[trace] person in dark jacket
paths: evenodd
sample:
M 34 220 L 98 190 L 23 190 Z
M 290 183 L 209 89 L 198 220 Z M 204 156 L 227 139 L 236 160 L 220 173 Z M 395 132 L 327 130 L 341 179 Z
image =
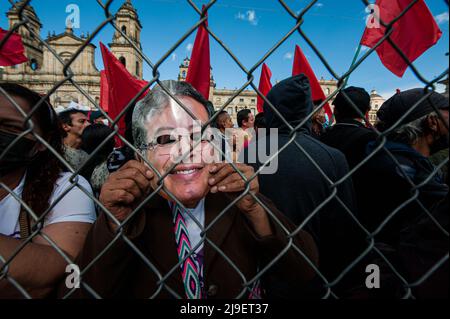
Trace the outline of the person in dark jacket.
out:
M 333 126 L 329 128 L 321 135 L 320 140 L 324 143 L 343 152 L 351 169 L 360 163 L 366 156 L 366 147 L 368 142 L 375 140 L 378 136 L 374 130 L 367 127 L 367 123 L 365 121 L 366 115 L 370 110 L 370 96 L 363 88 L 353 87 L 349 87 L 340 92 L 333 103 L 335 107 L 334 112 L 335 118 L 337 123 Z
M 448 195 L 442 202 L 438 203 L 432 213 L 434 220 L 425 214 L 420 218 L 412 223 L 400 233 L 400 240 L 396 247 L 398 261 L 405 276 L 409 282 L 414 282 L 423 277 L 424 277 L 424 282 L 412 288 L 412 292 L 416 298 L 448 299 L 449 293 L 448 287 L 449 273 L 449 261 L 444 259 L 448 255 L 449 247 L 448 235 L 449 227 L 449 200 Z M 435 270 L 429 276 L 425 276 L 433 266 L 437 266 Z M 405 289 L 399 289 L 398 294 L 405 293 Z
M 331 282 L 364 250 L 365 238 L 350 214 L 357 216 L 353 187 L 351 178 L 347 178 L 334 189 L 331 184 L 342 179 L 348 172 L 348 165 L 343 153 L 325 145 L 311 136 L 311 120 L 307 121 L 294 132 L 295 128 L 313 111 L 313 106 L 309 82 L 306 76 L 300 75 L 285 80 L 276 85 L 266 97 L 285 120 L 279 118 L 268 104 L 263 105 L 268 132 L 268 136 L 258 136 L 258 140 L 251 144 L 241 160 L 254 167 L 256 171 L 262 168 L 259 178 L 261 193 L 270 198 L 280 210 L 297 225 L 301 225 L 311 234 L 318 245 L 320 257 L 320 271 Z M 278 154 L 268 166 L 261 168 L 274 154 Z
M 439 171 L 429 160 L 430 155 L 448 147 L 448 100 L 440 94 L 433 92 L 429 94 L 422 89 L 413 89 L 397 94 L 384 103 L 377 114 L 378 118 L 377 129 L 386 135 L 386 139 L 368 143 L 366 154 L 374 156 L 357 173 L 362 177 L 355 180 L 361 220 L 364 226 L 373 234 L 376 246 L 408 283 L 414 283 L 420 279 L 448 253 L 448 209 L 445 214 L 443 208 L 448 207 L 448 187 L 444 182 Z M 377 256 L 381 271 L 381 289 L 373 293 L 377 297 L 402 297 L 408 293 L 404 285 L 381 256 Z M 421 284 L 413 287 L 412 293 L 417 298 L 442 297 L 448 295 L 448 290 L 443 294 L 442 281 L 448 282 L 448 272 L 441 266 L 431 275 L 425 278 Z M 383 143 L 381 150 L 379 143 Z
M 424 208 L 430 210 L 448 194 L 448 188 L 439 172 L 429 160 L 429 156 L 448 146 L 448 130 L 441 118 L 435 111 L 433 104 L 446 119 L 448 128 L 448 100 L 440 94 L 434 92 L 424 101 L 425 93 L 423 89 L 414 89 L 397 94 L 383 104 L 377 114 L 378 118 L 377 129 L 381 132 L 387 132 L 387 140 L 382 139 L 368 143 L 366 153 L 373 156 L 366 164 L 361 167 L 356 188 L 362 221 L 370 231 L 375 231 L 388 216 L 395 212 L 395 216 L 386 223 L 377 235 L 379 239 L 387 243 L 398 241 L 399 230 L 413 219 L 424 213 Z M 373 200 L 374 193 L 381 200 Z M 383 148 L 379 149 L 379 143 L 383 143 Z M 416 190 L 415 185 L 421 185 Z

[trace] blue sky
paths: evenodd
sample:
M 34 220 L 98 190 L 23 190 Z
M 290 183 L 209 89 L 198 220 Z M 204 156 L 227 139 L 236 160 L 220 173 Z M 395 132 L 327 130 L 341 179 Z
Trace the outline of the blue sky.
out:
M 209 25 L 212 30 L 238 58 L 248 70 L 295 25 L 295 21 L 276 0 L 218 0 L 209 12 Z M 336 73 L 343 74 L 349 67 L 365 26 L 365 14 L 363 2 L 359 0 L 338 1 L 334 0 L 319 0 L 306 15 L 303 30 L 322 53 Z M 185 0 L 133 0 L 143 25 L 142 44 L 145 53 L 153 63 L 157 62 L 189 28 L 197 22 L 199 16 Z M 81 21 L 80 29 L 75 30 L 76 34 L 93 30 L 104 20 L 104 13 L 95 0 L 32 0 L 32 4 L 44 25 L 41 35 L 44 39 L 49 31 L 59 33 L 64 32 L 67 5 L 76 4 L 80 7 Z M 353 74 L 348 84 L 361 86 L 369 90 L 376 89 L 385 97 L 392 95 L 398 87 L 403 90 L 421 85 L 412 72 L 408 70 L 402 79 L 397 77 L 384 68 L 376 54 L 372 54 Z M 449 60 L 446 54 L 449 50 L 448 5 L 442 0 L 426 0 L 432 13 L 438 20 L 443 36 L 439 42 L 416 61 L 415 65 L 425 78 L 432 79 L 448 68 Z M 301 46 L 308 58 L 317 76 L 328 79 L 332 77 L 319 59 L 296 31 L 266 61 L 273 73 L 272 81 L 281 80 L 291 75 L 294 48 L 297 43 Z M 211 38 L 211 59 L 214 75 L 218 88 L 228 87 L 232 89 L 242 86 L 246 80 L 246 76 L 215 40 Z M 162 79 L 175 79 L 178 73 L 178 68 L 183 59 L 191 54 L 189 49 L 194 41 L 195 32 L 181 44 L 159 69 Z M 109 25 L 93 40 L 96 45 L 101 41 L 108 44 L 112 39 L 113 28 Z M 295 13 L 309 4 L 310 0 L 285 0 Z M 2 0 L 0 4 L 0 12 L 6 12 L 10 6 L 7 0 Z M 125 0 L 114 0 L 111 10 L 115 12 Z M 151 79 L 152 70 L 147 65 L 144 69 L 144 78 Z M 103 69 L 99 50 L 97 50 L 96 64 L 99 69 Z M 3 14 L 0 18 L 0 27 L 7 28 L 6 18 Z M 259 83 L 260 67 L 255 72 L 255 85 Z M 198 1 L 194 2 L 200 6 L 208 1 Z

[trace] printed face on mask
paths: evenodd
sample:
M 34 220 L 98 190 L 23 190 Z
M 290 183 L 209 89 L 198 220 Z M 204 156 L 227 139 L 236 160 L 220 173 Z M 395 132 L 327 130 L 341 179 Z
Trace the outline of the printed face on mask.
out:
M 160 175 L 168 174 L 163 181 L 165 188 L 187 207 L 195 207 L 200 200 L 210 191 L 208 183 L 210 164 L 214 162 L 214 148 L 211 144 L 213 137 L 208 135 L 208 131 L 202 134 L 201 126 L 209 120 L 207 111 L 203 105 L 191 97 L 179 97 L 180 102 L 195 115 L 197 122 L 173 100 L 160 112 L 148 119 L 146 125 L 147 131 L 148 149 L 146 153 L 147 160 L 153 165 Z M 173 165 L 181 160 L 186 154 L 183 161 L 172 170 L 170 170 Z M 156 190 L 158 179 L 154 178 L 152 187 Z M 161 190 L 160 195 L 168 199 L 167 194 Z

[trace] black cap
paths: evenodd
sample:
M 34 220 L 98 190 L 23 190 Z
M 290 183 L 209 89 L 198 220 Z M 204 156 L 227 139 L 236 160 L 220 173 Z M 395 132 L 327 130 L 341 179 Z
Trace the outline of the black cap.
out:
M 423 88 L 416 88 L 418 89 L 413 89 L 396 94 L 384 103 L 377 113 L 378 118 L 381 122 L 378 128 L 382 131 L 386 130 L 393 126 L 402 116 L 419 102 L 422 98 L 428 94 Z M 449 100 L 444 96 L 436 92 L 432 92 L 429 96 L 414 108 L 414 109 L 400 124 L 400 126 L 410 123 L 435 111 L 434 105 L 437 109 L 448 110 L 449 106 Z
M 361 114 L 355 110 L 355 106 L 364 116 L 370 109 L 370 95 L 365 89 L 357 87 L 349 87 L 340 91 L 334 100 L 333 105 L 335 106 L 336 114 L 339 118 L 360 118 Z M 354 106 L 350 103 L 349 99 L 353 102 Z M 345 95 L 347 95 L 347 99 Z

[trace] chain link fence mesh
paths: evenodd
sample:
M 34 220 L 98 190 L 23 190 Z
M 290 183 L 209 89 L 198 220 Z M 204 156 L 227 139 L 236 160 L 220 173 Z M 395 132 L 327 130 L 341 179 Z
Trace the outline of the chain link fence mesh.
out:
M 380 143 L 370 155 L 339 180 L 335 181 L 331 180 L 319 165 L 295 139 L 299 131 L 313 116 L 319 110 L 334 98 L 345 86 L 346 81 L 352 74 L 383 42 L 388 41 L 399 53 L 428 93 L 423 100 L 436 90 L 436 84 L 448 75 L 448 69 L 433 80 L 427 80 L 390 38 L 394 23 L 404 15 L 418 0 L 413 1 L 395 20 L 388 24 L 381 22 L 387 29 L 385 36 L 378 42 L 377 46 L 369 50 L 351 66 L 345 74 L 339 75 L 304 30 L 303 25 L 309 18 L 308 13 L 318 1 L 310 1 L 298 14 L 282 0 L 278 0 L 281 10 L 286 11 L 292 22 L 292 28 L 278 41 L 251 67 L 247 68 L 231 50 L 210 27 L 206 27 L 209 34 L 247 76 L 247 80 L 221 108 L 220 111 L 227 110 L 227 106 L 247 88 L 251 87 L 269 106 L 291 131 L 290 142 L 280 149 L 265 164 L 269 163 L 291 144 L 296 146 L 317 169 L 329 185 L 331 191 L 325 201 L 320 205 L 293 231 L 289 231 L 266 205 L 250 191 L 249 183 L 258 177 L 263 167 L 248 180 L 233 163 L 233 167 L 246 182 L 247 189 L 225 208 L 207 228 L 192 216 L 202 231 L 203 238 L 197 247 L 206 242 L 239 274 L 243 282 L 242 289 L 238 295 L 230 297 L 241 298 L 250 293 L 253 285 L 280 260 L 287 251 L 292 248 L 307 261 L 314 270 L 325 288 L 322 298 L 340 298 L 333 289 L 358 263 L 372 252 L 380 257 L 401 282 L 403 287 L 402 298 L 415 298 L 412 289 L 423 284 L 436 271 L 448 261 L 448 252 L 417 280 L 410 283 L 377 246 L 377 236 L 399 211 L 412 202 L 416 202 L 448 239 L 448 233 L 435 219 L 431 213 L 420 200 L 418 195 L 422 186 L 438 172 L 440 168 L 448 164 L 448 156 L 434 171 L 425 182 L 419 185 L 414 184 L 395 157 L 385 146 L 386 138 L 419 104 L 414 105 L 390 130 L 383 132 L 375 131 L 379 138 Z M 159 68 L 189 36 L 193 34 L 207 18 L 207 12 L 220 1 L 210 1 L 203 10 L 190 0 L 185 1 L 199 16 L 199 20 L 192 25 L 171 47 L 158 61 L 153 61 L 116 25 L 116 13 L 111 12 L 111 5 L 115 0 L 103 1 L 97 0 L 96 4 L 104 10 L 104 17 L 69 61 L 64 61 L 44 39 L 29 26 L 30 19 L 23 8 L 35 1 L 28 0 L 16 3 L 10 0 L 11 6 L 15 6 L 19 12 L 20 21 L 11 28 L 8 34 L 0 43 L 0 48 L 4 45 L 11 34 L 25 27 L 45 47 L 51 52 L 63 67 L 64 79 L 58 82 L 54 86 L 29 113 L 24 112 L 20 105 L 1 88 L 0 93 L 6 97 L 23 116 L 26 123 L 25 131 L 17 138 L 15 142 L 30 134 L 51 151 L 54 155 L 72 175 L 70 181 L 73 185 L 59 196 L 47 210 L 39 216 L 0 179 L 0 185 L 20 203 L 35 225 L 32 229 L 31 234 L 8 259 L 0 255 L 0 281 L 7 281 L 26 298 L 31 298 L 30 293 L 9 274 L 9 268 L 14 259 L 37 236 L 42 236 L 54 250 L 58 252 L 68 264 L 74 264 L 73 260 L 46 235 L 42 232 L 44 221 L 55 205 L 74 187 L 78 187 L 94 201 L 100 212 L 115 220 L 118 228 L 113 241 L 90 263 L 81 270 L 81 277 L 119 240 L 123 240 L 158 278 L 158 290 L 148 298 L 157 298 L 161 291 L 168 291 L 174 298 L 183 298 L 167 284 L 167 279 L 179 268 L 183 261 L 173 265 L 172 270 L 164 275 L 125 234 L 124 229 L 133 217 L 159 192 L 163 190 L 182 207 L 184 206 L 166 189 L 163 182 L 169 172 L 161 176 L 154 166 L 145 158 L 139 154 L 159 178 L 158 185 L 124 222 L 120 223 L 115 218 L 96 197 L 78 183 L 78 175 L 81 169 L 75 169 L 41 136 L 34 129 L 32 117 L 38 109 L 45 106 L 45 101 L 64 84 L 70 84 L 85 96 L 89 102 L 96 106 L 110 122 L 115 131 L 108 139 L 111 140 L 118 136 L 123 143 L 140 154 L 139 150 L 118 133 L 119 129 L 117 124 L 143 93 L 155 84 L 160 85 L 193 119 L 198 120 L 187 107 L 167 90 L 161 82 Z M 260 91 L 255 83 L 255 72 L 286 40 L 299 35 L 306 42 L 323 64 L 332 77 L 338 81 L 338 88 L 296 127 L 292 126 Z M 135 50 L 152 70 L 153 77 L 141 91 L 125 108 L 117 118 L 111 119 L 98 104 L 75 80 L 71 67 L 77 58 L 103 29 L 113 27 Z M 284 230 L 288 243 L 283 251 L 252 278 L 247 278 L 229 257 L 213 242 L 208 238 L 208 231 L 235 203 L 248 194 L 261 204 L 274 221 Z M 350 178 L 366 163 L 378 153 L 382 151 L 386 152 L 406 177 L 411 187 L 411 197 L 396 209 L 372 232 L 365 228 L 355 215 L 338 196 L 337 187 Z M 331 200 L 337 200 L 351 218 L 366 235 L 366 249 L 335 278 L 327 278 L 293 241 L 293 237 Z M 95 298 L 103 297 L 81 279 L 81 286 Z M 367 0 L 352 3 L 364 9 L 370 4 Z M 216 112 L 214 116 L 204 125 L 203 130 L 215 121 L 220 112 Z M 14 141 L 0 156 L 0 160 L 14 144 Z M 94 157 L 107 141 L 89 156 Z M 357 112 L 362 113 L 351 100 L 347 97 Z M 75 289 L 65 295 L 69 298 Z M 172 169 L 186 157 L 188 152 Z M 186 258 L 194 253 L 194 248 Z M 433 106 L 439 115 L 438 109 Z

